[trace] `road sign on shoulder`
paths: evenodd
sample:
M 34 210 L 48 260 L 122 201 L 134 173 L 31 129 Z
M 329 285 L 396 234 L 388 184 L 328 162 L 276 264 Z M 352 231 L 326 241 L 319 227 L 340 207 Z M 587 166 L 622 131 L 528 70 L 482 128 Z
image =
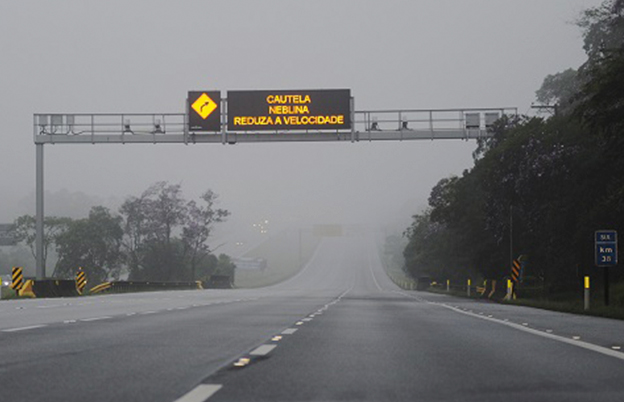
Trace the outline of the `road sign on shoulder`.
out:
M 617 231 L 611 230 L 600 230 L 595 232 L 595 250 L 596 266 L 601 266 L 605 267 L 617 265 L 618 258 L 617 251 Z
M 221 96 L 220 91 L 189 91 L 187 100 L 188 104 L 188 117 L 189 131 L 210 131 L 217 132 L 221 130 Z

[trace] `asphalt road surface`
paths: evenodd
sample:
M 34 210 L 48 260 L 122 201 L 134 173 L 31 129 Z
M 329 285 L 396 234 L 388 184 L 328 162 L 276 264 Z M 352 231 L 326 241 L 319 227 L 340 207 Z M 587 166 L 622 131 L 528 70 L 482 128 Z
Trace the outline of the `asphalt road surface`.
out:
M 297 276 L 281 284 L 261 289 L 174 291 L 64 299 L 38 299 L 0 302 L 0 401 L 183 401 L 532 401 L 623 401 L 624 393 L 624 322 L 572 315 L 417 292 L 399 290 L 384 274 L 372 234 L 324 239 L 311 260 Z

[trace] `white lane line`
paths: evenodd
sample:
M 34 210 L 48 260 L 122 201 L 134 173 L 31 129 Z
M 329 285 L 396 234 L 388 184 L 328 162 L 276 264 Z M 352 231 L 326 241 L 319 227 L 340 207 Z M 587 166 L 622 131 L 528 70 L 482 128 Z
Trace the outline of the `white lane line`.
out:
M 48 326 L 46 325 L 36 325 L 32 326 L 22 327 L 6 329 L 2 330 L 2 332 L 15 332 L 22 331 L 40 328 Z
M 307 322 L 312 321 L 312 318 L 303 318 L 302 321 Z
M 174 402 L 203 402 L 209 399 L 215 393 L 222 388 L 222 385 L 214 384 L 201 384 L 188 393 L 183 396 Z
M 277 346 L 275 345 L 262 345 L 250 352 L 250 355 L 259 356 L 263 356 L 267 354 L 273 350 Z
M 294 334 L 298 329 L 296 328 L 288 328 L 281 332 L 281 334 L 288 335 Z
M 141 312 L 140 314 L 145 315 L 150 314 L 154 314 L 158 312 L 156 311 L 143 311 L 145 312 Z
M 61 307 L 61 305 L 39 305 L 41 306 L 37 306 L 37 308 L 46 309 L 46 308 L 50 308 Z
M 113 317 L 109 316 L 104 316 L 100 317 L 97 317 L 82 319 L 79 321 L 85 322 L 89 322 L 103 320 L 110 319 Z
M 437 305 L 451 310 L 457 313 L 507 326 L 512 328 L 549 339 L 557 341 L 582 348 L 605 355 L 617 358 L 617 359 L 624 360 L 624 353 L 604 347 L 595 345 L 590 343 L 579 340 L 567 338 L 553 334 L 551 330 L 541 331 L 517 324 L 508 321 L 508 319 L 502 320 L 478 315 L 471 312 L 467 312 L 449 305 L 429 301 L 425 299 L 418 298 L 402 292 L 397 292 L 407 297 L 418 299 L 432 305 Z
M 371 257 L 371 253 L 369 251 L 368 256 L 368 264 L 369 270 L 373 278 L 374 282 L 376 286 L 379 291 L 383 291 L 383 290 L 379 284 L 374 273 L 372 269 Z

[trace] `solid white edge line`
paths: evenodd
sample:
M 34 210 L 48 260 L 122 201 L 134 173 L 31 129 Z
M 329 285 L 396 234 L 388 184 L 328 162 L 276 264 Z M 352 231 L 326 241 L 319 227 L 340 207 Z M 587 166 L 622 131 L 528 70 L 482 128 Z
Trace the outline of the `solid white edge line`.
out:
M 463 311 L 458 308 L 444 304 L 424 300 L 427 304 L 437 305 L 451 310 L 457 313 L 507 326 L 512 328 L 549 339 L 557 341 L 582 348 L 605 355 L 619 359 L 624 361 L 624 353 L 586 342 L 567 338 L 550 333 L 541 331 L 507 321 L 503 321 L 498 319 L 482 316 L 469 312 Z M 407 297 L 414 298 L 409 295 L 401 292 L 400 293 Z
M 48 325 L 34 325 L 32 326 L 22 327 L 6 329 L 2 330 L 2 332 L 15 332 L 22 331 L 39 328 L 45 327 Z
M 204 402 L 222 388 L 222 385 L 214 384 L 200 384 L 192 390 L 180 398 L 174 402 Z
M 371 252 L 369 252 L 368 255 L 368 262 L 369 270 L 373 278 L 374 282 L 376 286 L 379 291 L 383 291 L 383 290 L 379 284 L 374 273 L 372 269 Z
M 275 345 L 266 345 L 266 344 L 258 347 L 252 351 L 251 350 L 250 355 L 259 356 L 263 356 L 267 354 L 273 350 L 277 346 Z
M 446 308 L 450 309 L 459 313 L 494 322 L 519 330 L 543 337 L 579 347 L 619 359 L 624 361 L 624 354 L 620 352 L 617 352 L 607 348 L 582 341 L 573 339 L 570 339 L 550 333 L 537 330 L 513 323 L 485 317 L 483 317 L 457 310 L 452 307 L 444 305 L 440 305 Z

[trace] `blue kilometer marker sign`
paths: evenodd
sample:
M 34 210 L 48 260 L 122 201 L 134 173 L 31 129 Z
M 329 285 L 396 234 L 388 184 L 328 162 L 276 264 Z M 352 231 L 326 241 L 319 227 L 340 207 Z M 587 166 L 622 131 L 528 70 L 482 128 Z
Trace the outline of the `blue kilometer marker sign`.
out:
M 617 265 L 617 232 L 612 230 L 601 230 L 595 232 L 595 248 L 596 266 L 600 266 L 605 267 Z

